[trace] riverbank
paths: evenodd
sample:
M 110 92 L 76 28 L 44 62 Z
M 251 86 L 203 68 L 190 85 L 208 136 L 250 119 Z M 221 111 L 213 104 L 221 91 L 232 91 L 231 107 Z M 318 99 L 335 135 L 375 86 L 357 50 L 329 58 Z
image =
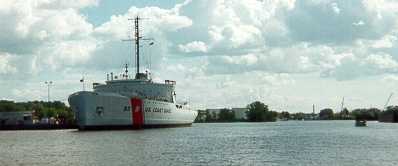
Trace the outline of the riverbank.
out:
M 66 129 L 75 129 L 79 128 L 75 125 L 60 125 L 42 124 L 33 124 L 31 125 L 8 125 L 0 126 L 0 130 L 49 130 Z

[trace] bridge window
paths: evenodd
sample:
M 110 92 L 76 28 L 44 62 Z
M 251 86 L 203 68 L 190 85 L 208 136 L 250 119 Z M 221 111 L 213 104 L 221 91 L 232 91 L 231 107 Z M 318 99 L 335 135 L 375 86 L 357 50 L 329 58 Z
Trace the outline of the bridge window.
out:
M 102 116 L 104 111 L 104 108 L 102 106 L 98 106 L 97 105 L 96 110 L 97 115 Z
M 130 107 L 131 106 L 125 106 L 123 110 L 125 112 L 129 112 L 131 110 Z

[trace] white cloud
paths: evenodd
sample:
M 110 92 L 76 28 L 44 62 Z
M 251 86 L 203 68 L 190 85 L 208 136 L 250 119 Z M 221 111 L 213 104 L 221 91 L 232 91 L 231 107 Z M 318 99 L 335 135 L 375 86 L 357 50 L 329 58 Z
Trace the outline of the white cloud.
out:
M 357 21 L 359 22 L 354 22 L 353 25 L 356 26 L 362 26 L 366 24 L 361 20 Z
M 131 43 L 124 43 L 120 41 L 132 36 L 132 22 L 127 20 L 138 15 L 146 19 L 141 22 L 144 36 L 155 38 L 155 45 L 149 47 L 143 41 L 141 52 L 143 65 L 151 62 L 153 75 L 157 81 L 164 78 L 177 80 L 179 91 L 182 95 L 191 96 L 196 103 L 206 103 L 211 106 L 226 106 L 230 104 L 243 105 L 257 98 L 282 104 L 288 100 L 296 103 L 292 107 L 302 107 L 298 102 L 310 103 L 314 101 L 303 97 L 305 92 L 289 95 L 302 87 L 308 86 L 308 90 L 323 83 L 336 89 L 335 84 L 347 84 L 345 88 L 350 89 L 349 83 L 369 79 L 383 77 L 388 74 L 394 76 L 398 71 L 398 61 L 395 29 L 398 21 L 397 2 L 392 0 L 362 1 L 329 0 L 323 1 L 270 0 L 264 1 L 251 0 L 243 1 L 233 0 L 227 1 L 221 0 L 207 1 L 201 0 L 187 1 L 170 8 L 148 6 L 144 7 L 131 6 L 127 11 L 119 11 L 99 26 L 95 26 L 86 19 L 91 15 L 83 15 L 81 9 L 102 4 L 95 0 L 80 1 L 45 0 L 41 1 L 0 1 L 0 8 L 0 36 L 0 78 L 15 77 L 15 83 L 39 81 L 68 76 L 69 84 L 61 85 L 64 90 L 57 90 L 57 96 L 61 97 L 81 88 L 79 82 L 72 82 L 80 78 L 82 73 L 96 73 L 90 78 L 97 81 L 103 80 L 105 71 L 119 69 L 122 63 L 133 64 Z M 14 88 L 10 84 L 0 80 L 1 88 L 6 89 L 3 95 L 17 96 L 21 97 L 32 94 Z M 210 91 L 217 94 L 207 99 L 201 97 Z M 333 96 L 328 96 L 327 101 L 334 101 Z M 43 83 L 37 83 L 36 88 L 40 88 Z M 312 93 L 315 98 L 323 95 Z M 327 93 L 337 94 L 330 89 Z M 319 92 L 326 88 L 319 87 Z M 289 89 L 290 93 L 283 90 Z
M 394 75 L 391 74 L 387 75 L 383 77 L 383 81 L 387 83 L 394 83 L 394 84 L 398 83 L 398 75 Z
M 398 62 L 391 57 L 393 56 L 386 54 L 371 54 L 365 59 L 364 63 L 368 64 L 369 65 L 374 67 L 375 68 L 385 70 L 389 70 L 394 71 L 392 72 L 398 71 Z
M 201 41 L 194 41 L 189 43 L 188 43 L 184 45 L 180 44 L 181 45 L 178 45 L 179 50 L 186 53 L 197 52 L 207 52 L 208 49 L 205 43 Z
M 141 8 L 131 7 L 128 12 L 122 15 L 113 15 L 109 21 L 96 28 L 95 31 L 98 35 L 106 35 L 118 40 L 125 38 L 131 33 L 133 29 L 128 28 L 133 26 L 131 21 L 127 20 L 138 16 L 147 19 L 141 22 L 141 26 L 145 28 L 143 33 L 149 33 L 153 32 L 158 33 L 173 31 L 175 31 L 182 28 L 187 27 L 192 25 L 192 21 L 187 17 L 179 15 L 179 11 L 172 9 L 168 10 L 157 7 L 149 7 Z
M 42 55 L 43 53 L 42 60 L 43 65 L 48 65 L 55 69 L 62 67 L 71 66 L 80 64 L 84 64 L 90 59 L 93 54 L 94 50 L 95 50 L 99 47 L 99 43 L 93 39 L 87 40 L 79 40 L 65 41 L 57 43 L 53 43 L 49 44 L 37 50 Z
M 0 75 L 3 74 L 12 74 L 17 72 L 17 68 L 11 64 L 13 62 L 11 62 L 13 57 L 11 57 L 13 56 L 7 53 L 1 53 L 0 51 Z
M 13 100 L 22 101 L 24 101 L 34 99 L 38 100 L 40 99 L 44 99 L 44 97 L 46 93 L 46 91 L 43 91 L 39 89 L 25 88 L 20 88 L 16 89 L 13 89 L 12 92 L 11 92 L 13 96 Z
M 337 3 L 331 3 L 331 7 L 334 13 L 336 14 L 340 14 L 340 10 L 342 9 L 339 8 Z
M 388 16 L 389 14 L 387 13 L 391 12 L 396 13 L 398 12 L 398 2 L 394 0 L 374 0 L 370 1 L 366 0 L 363 0 L 362 3 L 365 8 L 369 11 L 375 13 L 378 19 L 382 19 L 384 14 L 384 16 Z
M 99 4 L 99 0 L 41 0 L 40 3 L 41 3 L 40 6 L 42 8 L 61 9 L 66 8 L 78 8 L 76 9 L 83 8 L 92 6 L 96 6 Z
M 377 75 L 385 73 L 394 73 L 398 72 L 398 62 L 391 57 L 393 56 L 386 54 L 383 53 L 379 54 L 374 54 L 362 56 L 351 54 L 349 56 L 345 56 L 341 59 L 337 65 L 332 68 L 323 71 L 323 75 L 329 77 L 334 77 L 339 80 L 348 80 L 355 79 L 359 77 L 363 77 Z
M 397 37 L 392 35 L 388 35 L 384 36 L 382 39 L 378 40 L 375 40 L 372 45 L 373 48 L 389 48 L 393 47 L 393 43 L 397 40 Z
M 15 67 L 25 69 L 20 71 L 22 75 L 36 72 L 51 65 L 53 69 L 61 68 L 66 64 L 71 65 L 80 64 L 89 58 L 92 54 L 87 50 L 94 49 L 97 42 L 94 38 L 89 39 L 93 28 L 92 24 L 88 23 L 83 15 L 76 9 L 93 5 L 98 2 L 92 0 L 75 2 L 69 1 L 12 1 L 7 4 L 8 8 L 0 8 L 0 17 L 3 21 L 0 24 L 0 51 L 18 56 L 18 62 L 13 61 Z M 20 56 L 26 56 L 23 58 Z

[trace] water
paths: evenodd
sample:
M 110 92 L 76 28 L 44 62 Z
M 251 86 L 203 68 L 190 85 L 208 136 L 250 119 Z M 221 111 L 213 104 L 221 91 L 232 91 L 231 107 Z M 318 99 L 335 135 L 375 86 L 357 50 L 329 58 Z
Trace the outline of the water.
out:
M 354 127 L 354 121 L 288 121 L 286 122 L 260 123 L 229 123 L 207 124 L 195 124 L 191 127 L 181 128 L 152 129 L 135 131 L 128 130 L 120 131 L 99 131 L 81 132 L 74 130 L 6 131 L 0 131 L 0 165 L 398 165 L 398 124 L 369 122 L 367 127 Z

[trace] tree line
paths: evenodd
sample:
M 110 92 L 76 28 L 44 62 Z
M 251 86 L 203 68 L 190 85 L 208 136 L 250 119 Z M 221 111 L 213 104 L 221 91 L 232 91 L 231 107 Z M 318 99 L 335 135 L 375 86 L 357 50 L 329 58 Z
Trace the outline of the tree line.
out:
M 398 106 L 391 106 L 387 107 L 384 111 L 377 108 L 357 108 L 350 111 L 346 107 L 341 111 L 335 112 L 330 108 L 325 108 L 320 110 L 318 114 L 312 113 L 304 113 L 300 112 L 296 113 L 291 113 L 284 111 L 279 112 L 270 110 L 267 105 L 259 101 L 256 101 L 251 103 L 246 106 L 247 110 L 245 119 L 237 119 L 233 110 L 225 108 L 221 110 L 217 113 L 213 111 L 205 110 L 199 110 L 198 115 L 195 121 L 199 123 L 210 122 L 270 122 L 278 120 L 344 120 L 378 120 L 384 122 L 398 122 Z
M 269 109 L 268 106 L 263 103 L 259 101 L 254 101 L 256 102 L 251 103 L 246 106 L 247 110 L 246 114 L 246 118 L 240 118 L 240 119 L 235 116 L 235 112 L 231 109 L 224 108 L 219 110 L 219 112 L 217 113 L 213 111 L 205 110 L 200 110 L 199 109 L 197 118 L 195 120 L 196 123 L 218 122 L 267 122 L 276 121 L 278 116 L 278 113 Z

